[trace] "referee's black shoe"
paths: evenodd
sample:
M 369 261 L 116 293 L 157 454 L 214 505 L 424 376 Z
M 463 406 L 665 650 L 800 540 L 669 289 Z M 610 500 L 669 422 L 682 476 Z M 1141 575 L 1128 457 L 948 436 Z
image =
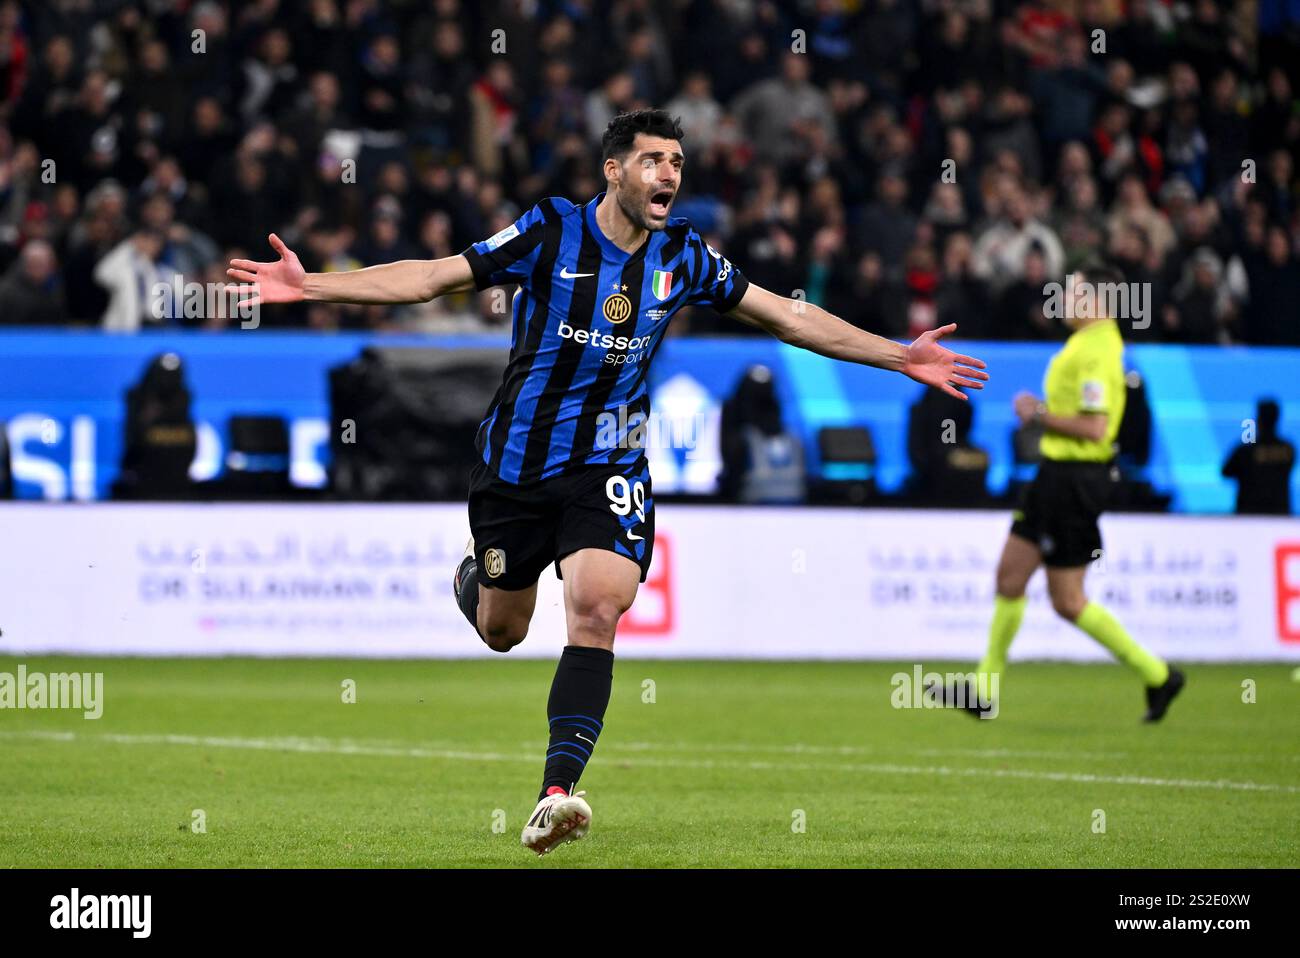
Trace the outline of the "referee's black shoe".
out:
M 941 681 L 930 684 L 926 689 L 926 694 L 937 704 L 943 707 L 956 708 L 975 718 L 995 717 L 996 711 L 994 701 L 982 702 L 975 686 L 968 681 L 963 681 L 946 684 Z
M 1184 673 L 1171 666 L 1165 683 L 1157 687 L 1150 687 L 1146 689 L 1147 710 L 1143 718 L 1144 722 L 1151 723 L 1159 721 L 1165 714 L 1176 695 L 1182 690 L 1186 681 Z

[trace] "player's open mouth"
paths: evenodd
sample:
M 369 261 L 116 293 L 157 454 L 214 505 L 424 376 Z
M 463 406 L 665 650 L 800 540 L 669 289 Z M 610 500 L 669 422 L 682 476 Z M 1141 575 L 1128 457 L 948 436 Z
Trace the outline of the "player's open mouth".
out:
M 649 211 L 653 216 L 662 218 L 668 215 L 669 208 L 673 200 L 674 195 L 672 191 L 664 190 L 650 195 Z

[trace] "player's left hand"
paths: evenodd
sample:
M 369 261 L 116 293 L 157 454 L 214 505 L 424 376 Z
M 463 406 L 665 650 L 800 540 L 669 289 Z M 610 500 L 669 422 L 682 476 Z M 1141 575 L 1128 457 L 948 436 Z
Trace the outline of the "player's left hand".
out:
M 956 324 L 950 324 L 924 333 L 908 346 L 905 361 L 902 372 L 914 380 L 939 389 L 963 401 L 968 398 L 958 387 L 970 389 L 982 389 L 984 381 L 988 381 L 985 362 L 973 357 L 954 353 L 939 344 L 937 340 L 957 330 Z

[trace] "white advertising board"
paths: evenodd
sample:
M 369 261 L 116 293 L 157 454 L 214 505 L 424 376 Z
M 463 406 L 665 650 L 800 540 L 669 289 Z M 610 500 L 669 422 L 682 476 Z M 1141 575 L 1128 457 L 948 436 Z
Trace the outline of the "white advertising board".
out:
M 451 575 L 469 532 L 464 505 L 117 504 L 69 505 L 13 503 L 0 506 L 0 652 L 159 655 L 259 655 L 464 657 L 492 655 L 470 630 L 451 599 Z M 775 658 L 975 659 L 981 653 L 990 612 L 994 566 L 1010 520 L 1001 512 L 731 508 L 658 505 L 655 567 L 620 629 L 617 653 L 628 657 Z M 1300 519 L 1115 515 L 1103 519 L 1106 553 L 1088 575 L 1090 594 L 1110 606 L 1139 640 L 1174 660 L 1300 660 Z M 1029 609 L 1011 658 L 1105 659 L 1104 651 L 1051 613 L 1041 572 L 1031 583 Z M 550 571 L 543 578 L 530 638 L 511 655 L 553 657 L 564 641 L 560 586 Z

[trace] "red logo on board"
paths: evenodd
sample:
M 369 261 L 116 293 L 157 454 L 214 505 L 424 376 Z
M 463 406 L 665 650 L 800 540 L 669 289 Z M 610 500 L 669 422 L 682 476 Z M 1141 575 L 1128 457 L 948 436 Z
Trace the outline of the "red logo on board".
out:
M 1300 642 L 1300 543 L 1279 543 L 1275 548 L 1275 576 L 1277 611 L 1277 627 L 1279 639 L 1289 642 Z
M 654 553 L 647 580 L 640 586 L 633 606 L 621 618 L 617 631 L 618 637 L 639 638 L 666 638 L 671 634 L 674 624 L 674 597 L 672 571 L 672 539 L 666 535 L 656 534 L 654 542 Z

